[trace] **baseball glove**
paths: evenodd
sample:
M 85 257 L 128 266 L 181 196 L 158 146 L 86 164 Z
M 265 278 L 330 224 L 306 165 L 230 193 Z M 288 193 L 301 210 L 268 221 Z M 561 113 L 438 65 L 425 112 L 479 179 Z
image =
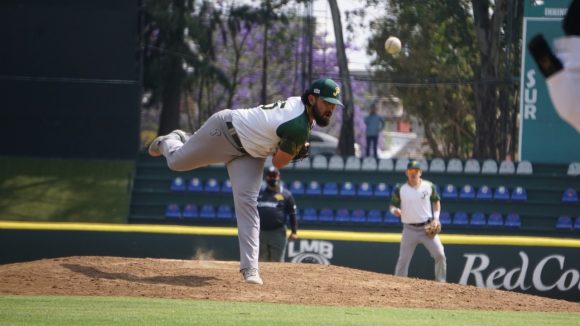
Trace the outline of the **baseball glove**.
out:
M 306 142 L 299 152 L 296 154 L 292 160 L 294 162 L 300 161 L 310 156 L 310 144 L 307 142 Z
M 430 237 L 434 237 L 435 236 L 441 232 L 441 225 L 439 221 L 440 220 L 434 219 L 432 221 L 424 226 L 424 228 L 426 235 Z

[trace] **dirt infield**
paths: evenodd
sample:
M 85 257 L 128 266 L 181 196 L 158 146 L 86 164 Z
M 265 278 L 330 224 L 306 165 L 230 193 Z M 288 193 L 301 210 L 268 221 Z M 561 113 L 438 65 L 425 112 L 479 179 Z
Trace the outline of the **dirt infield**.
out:
M 108 257 L 68 257 L 13 264 L 0 265 L 0 294 L 43 295 L 124 296 L 188 299 L 245 301 L 312 305 L 459 309 L 562 312 L 580 312 L 580 303 L 557 300 L 505 291 L 479 288 L 454 284 L 443 284 L 425 280 L 405 278 L 341 267 L 309 264 L 261 263 L 261 271 L 265 284 L 261 286 L 244 284 L 238 270 L 238 262 L 152 259 Z

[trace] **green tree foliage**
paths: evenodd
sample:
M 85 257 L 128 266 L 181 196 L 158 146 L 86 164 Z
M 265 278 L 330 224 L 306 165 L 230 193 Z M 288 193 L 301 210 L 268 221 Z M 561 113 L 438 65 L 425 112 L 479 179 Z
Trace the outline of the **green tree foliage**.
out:
M 504 29 L 496 28 L 494 24 L 486 25 L 487 19 L 497 22 L 504 22 L 507 10 L 506 6 L 491 7 L 491 1 L 446 0 L 390 0 L 386 17 L 377 21 L 369 45 L 369 52 L 378 54 L 374 64 L 378 69 L 376 77 L 391 86 L 385 92 L 395 93 L 402 98 L 407 113 L 417 118 L 423 125 L 427 141 L 434 156 L 453 157 L 504 158 L 507 151 L 498 152 L 499 142 L 514 141 L 505 135 L 500 138 L 502 122 L 507 122 L 500 113 L 509 111 L 500 107 L 498 92 L 510 90 L 505 84 L 505 75 L 498 74 L 506 69 L 501 59 L 505 52 Z M 385 53 L 383 46 L 385 39 L 391 35 L 398 36 L 405 46 L 399 55 L 392 56 Z M 504 101 L 503 105 L 509 105 L 509 101 Z M 503 1 L 494 1 L 499 5 Z M 482 13 L 487 10 L 485 18 Z
M 179 127 L 180 107 L 184 90 L 191 89 L 193 84 L 203 85 L 211 81 L 217 81 L 228 88 L 230 82 L 220 68 L 214 65 L 215 53 L 212 40 L 214 30 L 222 27 L 221 14 L 209 1 L 203 1 L 198 4 L 192 0 L 144 0 L 145 13 L 144 17 L 145 31 L 143 48 L 144 54 L 144 88 L 151 93 L 149 104 L 161 104 L 162 109 L 158 133 L 163 134 Z

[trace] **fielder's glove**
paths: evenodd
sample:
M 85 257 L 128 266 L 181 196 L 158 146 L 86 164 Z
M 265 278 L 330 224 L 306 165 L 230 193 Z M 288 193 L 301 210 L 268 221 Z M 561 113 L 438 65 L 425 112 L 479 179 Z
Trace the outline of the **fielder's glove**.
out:
M 430 237 L 434 237 L 435 236 L 441 232 L 441 225 L 439 221 L 440 220 L 434 219 L 432 221 L 424 226 L 424 228 L 426 235 Z
M 294 162 L 300 161 L 310 156 L 310 144 L 307 142 L 306 142 L 299 152 L 296 154 L 292 160 Z

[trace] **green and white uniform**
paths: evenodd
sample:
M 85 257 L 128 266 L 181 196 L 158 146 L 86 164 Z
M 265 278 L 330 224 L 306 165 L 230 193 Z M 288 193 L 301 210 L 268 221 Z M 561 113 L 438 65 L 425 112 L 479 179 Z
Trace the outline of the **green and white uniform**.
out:
M 300 97 L 291 97 L 284 101 L 279 101 L 275 103 L 251 109 L 243 109 L 232 111 L 232 121 L 244 148 L 251 156 L 265 158 L 273 153 L 278 148 L 287 153 L 294 155 L 298 153 L 308 138 L 312 127 L 309 123 L 308 118 L 305 112 L 305 108 Z
M 411 260 L 417 245 L 421 243 L 426 247 L 435 262 L 435 280 L 442 282 L 446 282 L 446 259 L 443 246 L 438 235 L 432 238 L 426 235 L 424 226 L 429 220 L 433 218 L 432 207 L 433 203 L 440 201 L 439 195 L 434 184 L 422 178 L 420 183 L 417 187 L 413 187 L 406 183 L 401 186 L 394 189 L 391 199 L 391 205 L 401 209 L 401 220 L 403 227 L 399 256 L 395 270 L 395 275 L 400 276 L 407 276 Z
M 258 268 L 260 226 L 257 208 L 257 199 L 261 184 L 265 158 L 278 148 L 292 155 L 297 154 L 309 137 L 311 126 L 300 97 L 291 97 L 286 100 L 249 109 L 223 110 L 214 114 L 184 143 L 175 138 L 165 138 L 160 145 L 161 152 L 165 156 L 169 168 L 176 171 L 186 171 L 216 163 L 225 163 L 232 186 L 237 223 L 240 252 L 240 269 Z M 241 147 L 237 144 L 241 141 Z

